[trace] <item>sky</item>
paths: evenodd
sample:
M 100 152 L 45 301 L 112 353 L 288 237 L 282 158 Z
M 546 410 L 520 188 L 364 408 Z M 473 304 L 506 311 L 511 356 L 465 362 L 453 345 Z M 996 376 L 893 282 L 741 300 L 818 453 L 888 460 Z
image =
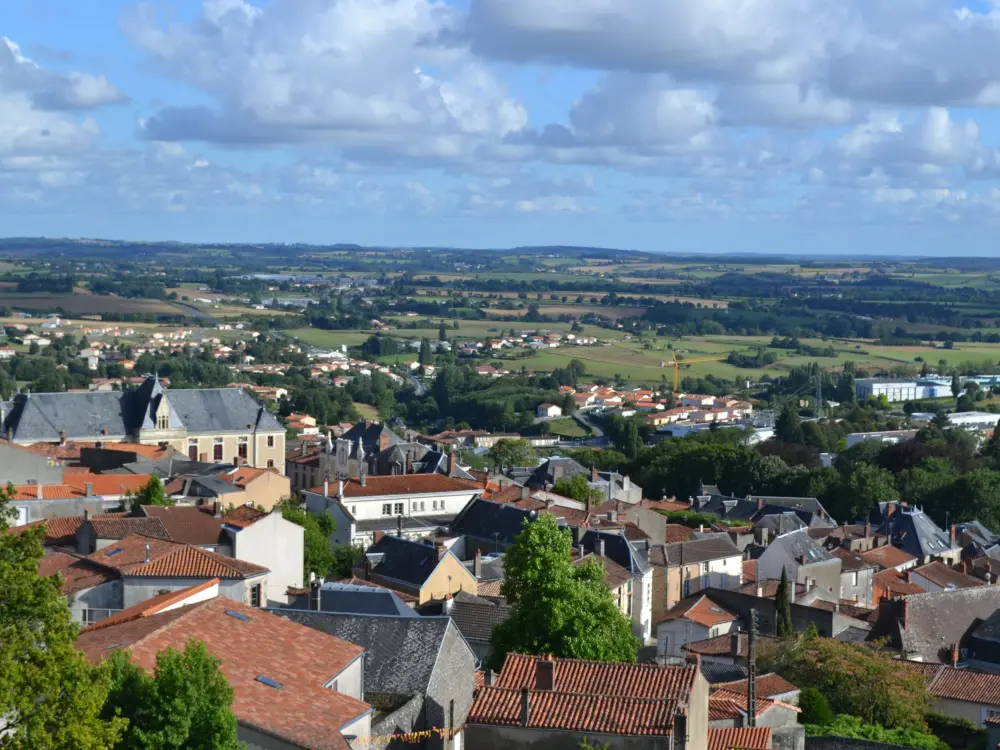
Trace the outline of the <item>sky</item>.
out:
M 294 242 L 491 248 L 555 244 L 601 246 L 668 252 L 768 252 L 810 254 L 996 255 L 1000 242 L 1000 0 L 237 0 L 168 0 L 156 4 L 119 0 L 1 0 L 0 5 L 0 236 L 93 237 L 211 242 Z

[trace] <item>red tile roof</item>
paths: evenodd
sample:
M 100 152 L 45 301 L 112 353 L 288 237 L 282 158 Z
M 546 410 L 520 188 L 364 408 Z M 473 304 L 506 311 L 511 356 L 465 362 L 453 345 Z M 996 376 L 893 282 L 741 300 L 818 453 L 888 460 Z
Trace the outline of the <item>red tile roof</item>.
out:
M 88 521 L 93 528 L 97 538 L 104 539 L 121 539 L 132 534 L 137 534 L 162 539 L 169 539 L 166 529 L 159 518 L 137 517 L 116 517 L 112 518 L 92 518 Z
M 746 690 L 739 692 L 723 689 L 717 689 L 711 695 L 709 701 L 710 720 L 737 718 L 747 712 L 748 703 Z M 790 704 L 771 698 L 761 696 L 756 699 L 755 708 L 756 716 L 759 716 L 774 706 L 782 706 L 797 713 L 801 710 Z
M 799 688 L 773 672 L 756 677 L 756 692 L 759 697 L 772 698 L 776 696 L 799 690 Z M 714 684 L 713 688 L 719 690 L 726 690 L 737 693 L 746 694 L 748 685 L 748 680 L 738 680 L 736 681 Z
M 709 728 L 707 750 L 769 750 L 771 746 L 771 727 L 759 727 L 755 728 Z
M 967 588 L 985 586 L 984 582 L 952 568 L 939 561 L 934 561 L 909 571 L 909 576 L 919 575 L 942 588 Z
M 88 483 L 92 485 L 93 495 L 121 495 L 127 492 L 135 492 L 145 486 L 150 481 L 150 475 L 103 474 L 85 473 L 72 473 L 65 475 L 64 482 L 81 490 L 85 490 Z
M 74 543 L 75 533 L 83 522 L 83 515 L 78 516 L 68 516 L 56 517 L 11 528 L 8 533 L 18 534 L 28 529 L 46 526 L 46 535 L 43 543 L 47 546 L 68 546 Z M 118 518 L 125 517 L 125 513 L 90 515 L 91 520 Z
M 670 543 L 689 541 L 693 538 L 694 532 L 691 528 L 678 524 L 667 523 L 665 526 L 665 542 Z
M 194 546 L 137 535 L 131 535 L 90 555 L 86 559 L 110 569 L 116 570 L 124 577 L 237 578 L 247 578 L 269 572 L 267 568 L 248 562 L 198 548 Z M 146 554 L 147 545 L 149 550 L 147 563 Z
M 713 638 L 687 643 L 683 647 L 688 653 L 706 655 L 732 655 L 732 644 L 731 633 Z M 738 633 L 738 652 L 737 656 L 746 658 L 748 653 L 748 638 L 746 633 Z M 779 643 L 778 639 L 767 636 L 759 636 L 760 643 Z
M 242 529 L 250 526 L 270 514 L 248 505 L 243 505 L 229 511 L 222 516 L 222 522 L 227 525 Z
M 271 614 L 222 597 L 218 598 L 81 634 L 76 644 L 92 662 L 100 662 L 116 649 L 129 649 L 134 662 L 149 671 L 154 667 L 156 654 L 169 647 L 182 649 L 189 639 L 200 639 L 221 662 L 221 670 L 234 690 L 233 710 L 239 722 L 294 745 L 315 750 L 348 750 L 340 729 L 371 710 L 367 704 L 323 686 L 364 652 L 360 647 Z M 280 690 L 255 680 L 262 675 L 280 683 Z M 227 611 L 242 615 L 238 618 L 227 615 Z
M 219 584 L 221 579 L 213 578 L 186 588 L 158 595 L 125 609 L 114 615 L 83 628 L 80 632 L 88 632 L 131 621 L 137 619 L 154 615 L 174 607 L 188 598 Z
M 743 582 L 756 581 L 757 575 L 757 560 L 747 560 L 742 563 L 742 572 Z
M 213 515 L 213 506 L 159 506 L 145 505 L 140 507 L 145 515 L 160 519 L 167 531 L 171 540 L 198 546 L 214 546 L 228 541 L 222 527 L 224 519 Z
M 497 579 L 499 580 L 483 581 L 478 582 L 477 594 L 482 597 L 502 598 L 501 588 L 503 584 L 503 579 Z
M 696 595 L 680 602 L 670 609 L 658 622 L 664 622 L 683 618 L 704 626 L 710 628 L 718 624 L 737 620 L 738 616 L 728 611 L 704 595 L 698 596 Z
M 405 475 L 371 476 L 366 478 L 366 485 L 362 486 L 358 479 L 351 479 L 344 483 L 344 496 L 348 498 L 354 497 L 427 494 L 434 493 L 472 491 L 483 489 L 479 483 L 468 480 L 458 479 L 441 474 L 409 474 Z M 323 486 L 308 491 L 323 495 Z M 331 491 L 336 491 L 336 485 L 331 483 Z
M 244 466 L 238 468 L 232 472 L 223 472 L 218 475 L 219 478 L 237 487 L 244 488 L 262 475 L 269 473 L 276 473 L 276 470 L 271 470 Z
M 876 596 L 894 598 L 926 593 L 924 589 L 917 585 L 906 580 L 903 574 L 893 568 L 878 571 L 873 578 L 873 583 Z
M 683 667 L 554 658 L 554 687 L 556 691 L 573 693 L 606 694 L 631 698 L 682 698 L 690 693 L 699 669 L 694 666 Z M 535 687 L 536 664 L 542 657 L 509 653 L 506 658 L 496 686 L 516 690 Z
M 995 706 L 1000 704 L 1000 674 L 988 672 L 942 667 L 928 685 L 928 692 L 933 697 Z
M 890 544 L 887 544 L 868 551 L 859 553 L 860 558 L 870 564 L 876 565 L 880 568 L 896 568 L 899 566 L 916 560 L 916 558 L 908 553 Z
M 609 734 L 639 736 L 668 736 L 672 734 L 675 718 L 681 708 L 676 699 L 639 699 L 608 695 L 597 695 L 534 690 L 529 692 L 529 716 L 528 727 Z M 520 690 L 496 687 L 484 687 L 479 690 L 467 718 L 467 724 L 481 724 L 513 726 L 520 724 L 522 694 Z
M 58 574 L 62 576 L 63 581 L 60 592 L 64 595 L 69 595 L 119 578 L 114 572 L 93 564 L 78 555 L 60 551 L 51 551 L 40 559 L 38 567 L 38 572 L 41 577 L 50 577 Z

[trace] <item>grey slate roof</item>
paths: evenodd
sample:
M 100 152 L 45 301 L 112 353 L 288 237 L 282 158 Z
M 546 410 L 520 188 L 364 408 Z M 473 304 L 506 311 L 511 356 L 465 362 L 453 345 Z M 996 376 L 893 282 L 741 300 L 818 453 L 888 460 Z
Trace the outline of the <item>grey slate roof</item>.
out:
M 709 661 L 703 660 L 700 663 L 702 674 L 710 684 L 716 684 L 720 683 L 746 679 L 748 673 L 745 668 L 737 665 L 717 663 Z
M 320 611 L 325 612 L 345 614 L 395 615 L 402 617 L 420 617 L 391 589 L 370 586 L 335 583 L 324 583 L 320 590 Z
M 404 617 L 377 615 L 352 615 L 280 609 L 269 611 L 306 626 L 358 645 L 365 649 L 364 682 L 366 692 L 400 695 L 426 694 L 447 630 L 456 627 L 448 617 Z
M 649 568 L 649 549 L 630 541 L 620 534 L 594 530 L 589 530 L 580 541 L 580 545 L 588 552 L 594 553 L 599 540 L 604 540 L 605 556 L 619 565 L 633 575 L 643 575 Z
M 248 394 L 239 388 L 200 389 L 167 391 L 153 378 L 148 378 L 139 388 L 115 392 L 19 394 L 4 426 L 12 441 L 53 442 L 60 440 L 60 431 L 65 432 L 67 440 L 121 440 L 137 434 L 140 429 L 153 427 L 153 418 L 161 398 L 166 398 L 171 410 L 170 423 L 171 428 L 186 428 L 189 433 L 247 432 L 247 425 L 255 425 L 259 431 L 283 431 L 282 425 Z
M 889 518 L 890 540 L 893 545 L 918 558 L 937 556 L 947 553 L 951 548 L 950 536 L 940 529 L 926 514 L 918 510 L 905 509 L 900 512 L 895 513 Z
M 988 547 L 997 543 L 1000 539 L 1000 535 L 995 534 L 978 521 L 961 523 L 956 524 L 956 531 L 957 535 L 963 535 L 967 536 L 976 544 L 984 548 Z
M 451 526 L 450 532 L 452 536 L 470 536 L 485 540 L 496 540 L 501 544 L 511 544 L 523 528 L 524 523 L 538 517 L 535 512 L 522 509 L 510 504 L 501 504 L 475 497 L 455 519 Z
M 366 554 L 381 554 L 385 556 L 373 568 L 373 574 L 410 584 L 418 587 L 422 586 L 438 564 L 437 550 L 431 545 L 394 536 L 386 535 L 369 547 Z
M 808 527 L 806 523 L 794 512 L 789 511 L 770 515 L 764 515 L 753 525 L 757 528 L 768 529 L 774 535 L 780 535 Z
M 554 484 L 559 477 L 570 479 L 579 474 L 587 475 L 589 479 L 590 472 L 580 463 L 568 457 L 555 456 L 544 461 L 532 471 L 525 484 L 530 487 L 539 488 Z
M 448 614 L 464 637 L 468 640 L 488 641 L 491 637 L 494 626 L 509 618 L 510 608 L 505 602 L 480 597 L 464 592 L 460 592 L 453 597 Z
M 776 537 L 771 543 L 768 549 L 776 546 L 782 549 L 790 556 L 801 564 L 807 565 L 836 559 L 833 554 L 815 542 L 804 529 L 803 529 Z
M 371 455 L 379 452 L 379 438 L 385 432 L 388 436 L 389 447 L 402 442 L 398 436 L 384 424 L 372 422 L 372 423 L 359 422 L 340 437 L 354 444 L 360 439 L 366 455 Z M 352 447 L 352 451 L 357 450 Z

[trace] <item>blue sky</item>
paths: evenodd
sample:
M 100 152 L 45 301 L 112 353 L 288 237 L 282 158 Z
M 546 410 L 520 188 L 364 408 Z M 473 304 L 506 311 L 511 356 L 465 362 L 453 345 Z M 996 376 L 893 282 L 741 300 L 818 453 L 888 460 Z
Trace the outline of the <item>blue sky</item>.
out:
M 675 252 L 758 252 L 993 255 L 1000 213 L 1000 3 L 932 0 L 533 0 L 529 5 L 508 0 L 170 0 L 155 4 L 116 0 L 4 0 L 0 16 L 0 235 L 88 236 L 201 241 L 270 241 L 495 247 L 535 244 L 585 244 Z

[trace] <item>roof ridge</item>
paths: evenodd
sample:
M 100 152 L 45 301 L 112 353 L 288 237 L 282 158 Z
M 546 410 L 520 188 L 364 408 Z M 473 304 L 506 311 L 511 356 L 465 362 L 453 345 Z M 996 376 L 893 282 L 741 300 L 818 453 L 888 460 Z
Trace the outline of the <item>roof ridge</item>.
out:
M 569 662 L 581 664 L 609 665 L 620 666 L 636 669 L 643 669 L 647 671 L 660 671 L 681 669 L 688 670 L 696 670 L 696 665 L 684 665 L 648 664 L 637 662 L 605 661 L 594 659 L 583 659 L 568 657 L 559 657 L 548 655 L 539 655 L 523 654 L 515 652 L 509 652 L 507 657 L 523 658 L 537 660 L 541 659 L 556 662 Z
M 136 640 L 130 643 L 128 650 L 133 650 L 135 646 L 160 633 L 171 626 L 175 623 L 185 620 L 197 611 L 213 602 L 220 597 L 215 597 L 183 606 L 175 609 L 182 610 L 187 610 L 178 616 L 168 620 Z M 175 610 L 168 610 L 165 612 L 157 612 L 149 617 L 154 617 L 158 615 L 165 614 Z M 125 625 L 132 621 L 121 622 L 108 627 L 116 627 L 120 625 Z
M 657 697 L 642 697 L 623 695 L 612 695 L 605 693 L 574 692 L 570 691 L 528 688 L 529 694 L 537 694 L 605 699 L 606 700 L 620 700 L 641 703 L 680 703 L 680 698 L 667 696 Z M 525 688 L 504 687 L 495 685 L 489 686 L 483 686 L 479 690 L 488 690 L 516 694 L 522 694 Z

